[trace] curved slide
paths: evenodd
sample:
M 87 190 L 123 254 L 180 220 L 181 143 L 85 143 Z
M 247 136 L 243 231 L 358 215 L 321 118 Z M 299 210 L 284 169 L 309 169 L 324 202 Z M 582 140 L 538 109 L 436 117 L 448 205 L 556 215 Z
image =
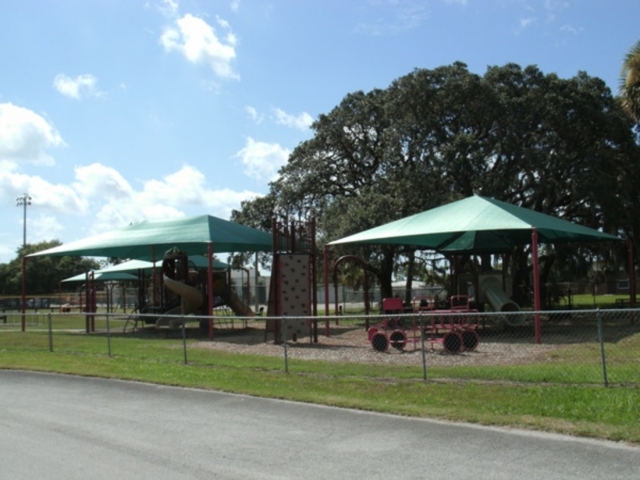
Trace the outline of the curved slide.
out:
M 250 306 L 246 305 L 232 289 L 229 293 L 229 298 L 228 302 L 229 306 L 234 313 L 239 316 L 246 316 L 251 317 L 256 316 Z
M 167 315 L 187 315 L 198 310 L 203 302 L 203 294 L 196 288 L 171 278 L 163 274 L 163 280 L 166 287 L 181 297 L 181 305 L 164 313 Z M 181 325 L 181 320 L 177 318 L 161 317 L 156 322 L 156 327 L 165 327 L 176 328 Z
M 481 279 L 479 287 L 482 295 L 495 311 L 504 313 L 513 312 L 519 312 L 520 308 L 518 304 L 513 301 L 502 288 L 502 283 L 496 276 L 488 276 Z M 521 315 L 506 315 L 505 320 L 508 324 L 515 326 L 520 325 L 525 320 L 525 316 Z

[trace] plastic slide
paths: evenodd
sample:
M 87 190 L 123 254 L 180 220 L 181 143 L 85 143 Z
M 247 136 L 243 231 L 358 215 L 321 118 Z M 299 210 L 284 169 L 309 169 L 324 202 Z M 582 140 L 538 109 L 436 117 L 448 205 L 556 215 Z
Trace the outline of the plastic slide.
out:
M 503 289 L 501 282 L 496 276 L 488 276 L 481 279 L 479 287 L 483 296 L 486 300 L 496 312 L 520 312 L 520 306 L 512 300 Z M 511 325 L 519 325 L 524 321 L 525 317 L 520 315 L 505 316 L 505 321 Z
M 196 288 L 171 278 L 163 274 L 163 280 L 166 287 L 181 297 L 181 305 L 165 312 L 166 315 L 187 315 L 198 310 L 202 304 L 203 300 L 203 294 Z M 181 319 L 166 317 L 160 317 L 156 322 L 156 327 L 165 327 L 176 328 L 181 325 Z
M 229 300 L 228 302 L 229 306 L 234 313 L 239 316 L 247 316 L 251 317 L 256 316 L 250 306 L 246 305 L 238 296 L 232 289 L 229 294 Z

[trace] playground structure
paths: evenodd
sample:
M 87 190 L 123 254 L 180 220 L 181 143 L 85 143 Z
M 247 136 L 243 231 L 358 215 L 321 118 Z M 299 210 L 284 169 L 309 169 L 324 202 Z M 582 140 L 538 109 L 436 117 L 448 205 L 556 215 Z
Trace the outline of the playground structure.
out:
M 432 350 L 436 344 L 442 345 L 445 352 L 452 354 L 475 350 L 481 340 L 477 332 L 479 324 L 479 316 L 469 315 L 477 310 L 471 308 L 468 296 L 458 295 L 450 297 L 450 309 L 436 309 L 434 303 L 424 298 L 418 299 L 414 306 L 414 314 L 408 316 L 403 314 L 403 301 L 399 298 L 386 298 L 382 301 L 384 320 L 367 330 L 368 339 L 373 349 L 379 352 L 387 352 L 390 347 L 400 351 L 404 350 L 411 339 L 415 350 L 418 343 L 425 341 L 430 342 Z M 422 323 L 423 318 L 427 320 L 426 324 Z
M 194 266 L 189 264 L 187 255 L 177 249 L 173 249 L 166 252 L 163 258 L 161 272 L 163 285 L 161 309 L 163 314 L 155 320 L 155 327 L 161 327 L 178 328 L 182 322 L 182 318 L 175 317 L 203 313 L 203 307 L 207 304 L 203 301 L 206 295 L 203 291 L 201 278 Z
M 491 311 L 501 313 L 520 312 L 520 305 L 511 299 L 512 289 L 512 284 L 511 279 L 506 270 L 491 270 L 478 272 L 474 269 L 471 271 L 453 275 L 453 293 L 460 295 L 468 295 L 470 304 L 479 311 L 485 311 L 487 305 Z M 520 315 L 504 315 L 503 317 L 506 324 L 513 326 L 520 326 L 527 317 Z M 503 262 L 503 266 L 507 262 Z
M 160 272 L 153 270 L 149 278 L 141 269 L 138 273 L 138 295 L 139 313 L 149 314 L 142 319 L 145 324 L 152 324 L 157 328 L 177 328 L 191 315 L 198 317 L 207 316 L 208 296 L 208 275 L 202 264 L 202 258 L 195 262 L 196 257 L 190 257 L 175 247 L 164 254 Z M 230 269 L 213 270 L 213 303 L 214 311 L 227 306 L 236 316 L 247 317 L 256 315 L 253 310 L 231 289 Z M 153 302 L 147 302 L 148 284 L 151 278 Z M 208 325 L 207 321 L 196 318 L 202 328 L 206 329 Z
M 271 333 L 275 342 L 279 344 L 290 337 L 294 341 L 307 334 L 312 341 L 317 343 L 317 322 L 308 320 L 312 316 L 317 316 L 316 243 L 316 229 L 315 218 L 305 221 L 289 221 L 285 218 L 281 221 L 274 218 L 272 222 L 273 244 L 273 257 L 267 314 L 268 317 L 287 317 L 286 328 L 283 332 L 282 322 L 272 319 L 267 319 L 265 329 L 265 342 Z
M 155 322 L 156 327 L 168 326 L 173 327 L 180 325 L 186 315 L 207 316 L 207 273 L 201 269 L 184 253 L 176 249 L 172 249 L 165 253 L 162 263 L 162 283 L 165 287 L 162 291 L 161 309 L 162 315 Z M 256 316 L 252 309 L 235 293 L 231 287 L 230 269 L 213 271 L 213 308 L 225 306 L 229 307 L 235 315 L 242 317 Z M 169 317 L 179 315 L 183 318 Z
M 214 323 L 213 317 L 218 317 L 217 325 L 233 325 L 233 321 L 226 318 L 251 317 L 256 315 L 249 305 L 251 299 L 244 301 L 231 286 L 231 268 L 219 268 L 209 273 L 207 258 L 197 255 L 190 256 L 174 246 L 164 254 L 161 267 L 156 268 L 154 262 L 148 267 L 137 269 L 137 295 L 136 308 L 128 317 L 124 330 L 132 323 L 134 329 L 141 323 L 163 329 L 177 329 L 186 321 L 199 321 L 202 330 L 208 329 L 211 336 Z M 283 333 L 280 322 L 267 320 L 265 331 L 265 342 L 269 333 L 273 333 L 276 343 L 281 343 L 283 337 L 295 340 L 308 334 L 317 343 L 317 323 L 309 320 L 310 315 L 317 315 L 317 283 L 315 279 L 315 220 L 303 222 L 278 222 L 273 219 L 273 265 L 268 305 L 268 317 L 291 317 Z M 97 311 L 95 299 L 95 285 L 90 275 L 85 285 L 87 304 L 83 309 L 87 314 L 87 332 L 93 331 L 94 318 Z M 208 306 L 212 306 L 212 318 L 208 313 Z M 246 291 L 250 292 L 250 285 L 247 279 Z
M 390 347 L 402 352 L 411 340 L 415 350 L 417 342 L 428 341 L 433 349 L 435 345 L 441 345 L 444 351 L 452 354 L 475 350 L 480 342 L 478 331 L 481 316 L 472 314 L 485 310 L 485 304 L 496 313 L 520 312 L 520 306 L 512 300 L 507 292 L 511 290 L 510 278 L 505 271 L 492 270 L 479 273 L 475 268 L 459 273 L 452 267 L 451 282 L 451 289 L 453 293 L 448 300 L 448 304 L 442 305 L 436 297 L 424 297 L 414 298 L 410 310 L 415 315 L 407 316 L 399 316 L 408 311 L 401 298 L 386 298 L 382 300 L 381 310 L 384 320 L 371 328 L 367 328 L 367 335 L 373 349 L 380 352 L 388 352 Z M 502 319 L 511 326 L 521 325 L 527 317 L 520 315 L 502 315 Z M 421 328 L 416 319 L 416 313 L 426 322 Z M 456 265 L 455 258 L 450 258 L 451 265 Z

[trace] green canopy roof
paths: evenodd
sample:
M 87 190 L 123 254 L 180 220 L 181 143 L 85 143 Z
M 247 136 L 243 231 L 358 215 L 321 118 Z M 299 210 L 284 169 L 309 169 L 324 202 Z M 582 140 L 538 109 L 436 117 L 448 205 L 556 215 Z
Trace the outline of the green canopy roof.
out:
M 104 273 L 117 272 L 136 272 L 141 269 L 148 273 L 153 270 L 154 263 L 150 261 L 140 260 L 129 260 L 124 262 L 106 267 L 99 271 Z
M 162 221 L 145 221 L 127 226 L 123 228 L 66 244 L 36 253 L 28 256 L 89 256 L 126 258 L 144 260 L 162 259 L 165 251 L 175 247 L 189 255 L 202 255 L 207 253 L 207 244 L 212 243 L 214 252 L 272 251 L 272 237 L 270 233 L 207 215 L 200 216 Z
M 331 242 L 330 245 L 349 244 L 379 244 L 410 245 L 443 252 L 479 252 L 496 253 L 509 251 L 516 245 L 523 245 L 531 243 L 532 229 L 537 229 L 539 243 L 619 241 L 621 238 L 535 211 L 490 198 L 478 196 L 473 196 Z
M 106 267 L 98 271 L 102 273 L 113 272 L 136 272 L 141 269 L 145 271 L 145 273 L 150 273 L 153 269 L 154 263 L 150 261 L 140 260 L 130 260 L 119 264 Z M 198 268 L 208 268 L 208 262 L 207 257 L 200 255 L 192 255 L 187 258 Z M 214 258 L 213 265 L 214 270 L 220 270 L 229 269 L 229 265 Z M 160 268 L 161 264 L 161 259 L 156 262 L 156 268 Z
M 208 259 L 206 256 L 198 255 L 193 255 L 188 257 L 189 262 L 192 262 L 196 268 L 200 269 L 204 269 L 208 268 Z M 224 262 L 214 259 L 212 265 L 214 270 L 225 270 L 231 268 L 231 266 Z
M 108 272 L 94 271 L 94 281 L 135 281 L 139 279 L 135 276 L 125 272 Z M 63 278 L 62 282 L 79 282 L 86 281 L 86 274 L 85 273 L 64 279 Z

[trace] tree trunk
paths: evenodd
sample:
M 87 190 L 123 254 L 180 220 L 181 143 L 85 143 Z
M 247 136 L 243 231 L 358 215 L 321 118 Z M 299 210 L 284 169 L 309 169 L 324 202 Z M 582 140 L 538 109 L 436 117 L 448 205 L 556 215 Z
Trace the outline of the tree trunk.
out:
M 384 249 L 383 254 L 383 259 L 381 263 L 380 271 L 378 271 L 376 275 L 380 284 L 380 289 L 381 299 L 393 297 L 392 282 L 394 259 L 394 252 L 390 249 Z
M 407 271 L 407 275 L 405 289 L 405 296 L 404 300 L 405 304 L 410 304 L 412 300 L 412 284 L 415 268 L 415 252 L 411 251 L 408 255 Z

